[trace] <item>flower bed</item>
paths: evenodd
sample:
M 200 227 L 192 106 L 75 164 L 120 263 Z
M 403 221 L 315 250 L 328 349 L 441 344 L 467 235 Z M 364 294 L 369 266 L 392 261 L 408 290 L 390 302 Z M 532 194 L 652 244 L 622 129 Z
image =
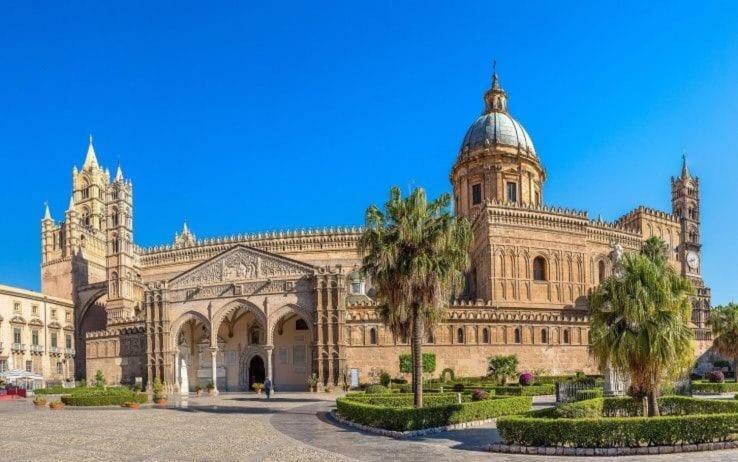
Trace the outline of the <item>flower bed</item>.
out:
M 143 393 L 135 392 L 126 388 L 113 388 L 109 389 L 97 388 L 90 388 L 83 391 L 77 391 L 69 395 L 62 396 L 61 400 L 64 404 L 72 406 L 98 406 L 121 405 L 127 402 L 138 403 L 146 403 L 149 397 Z
M 418 409 L 405 405 L 399 405 L 389 402 L 385 405 L 368 404 L 353 396 L 347 396 L 336 400 L 338 413 L 345 419 L 364 425 L 395 431 L 404 431 L 446 426 L 460 423 L 494 418 L 505 415 L 516 414 L 529 411 L 533 400 L 529 397 L 508 397 L 478 401 L 463 402 L 459 404 L 451 404 L 427 405 Z M 411 404 L 412 395 L 408 396 Z
M 738 392 L 738 383 L 734 382 L 729 382 L 715 383 L 704 381 L 692 381 L 692 392 L 699 394 L 710 394 L 733 393 Z
M 738 426 L 738 403 L 734 401 L 712 401 L 675 396 L 659 398 L 661 417 L 639 417 L 641 402 L 626 398 L 601 398 L 566 404 L 552 410 L 534 412 L 524 415 L 501 417 L 497 422 L 497 427 L 506 444 L 511 445 L 546 447 L 564 446 L 568 447 L 605 448 L 693 444 L 732 440 Z

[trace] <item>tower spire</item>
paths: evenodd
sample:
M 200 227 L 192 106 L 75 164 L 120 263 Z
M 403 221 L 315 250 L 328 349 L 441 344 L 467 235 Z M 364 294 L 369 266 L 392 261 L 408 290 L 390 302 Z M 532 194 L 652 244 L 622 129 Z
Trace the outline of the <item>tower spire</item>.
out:
M 690 176 L 687 164 L 687 155 L 685 150 L 682 155 L 682 163 L 681 178 L 684 179 L 690 178 Z
M 122 181 L 123 179 L 123 175 L 120 163 L 118 163 L 115 177 L 115 181 Z
M 69 205 L 67 210 L 74 210 L 75 204 L 74 197 L 73 193 L 70 197 Z
M 94 167 L 98 167 L 99 166 L 93 144 L 93 138 L 91 133 L 89 136 L 89 142 L 87 152 L 83 166 L 83 170 L 86 169 L 90 169 Z
M 50 210 L 48 204 L 48 202 L 44 202 L 45 207 L 44 218 L 43 216 L 43 221 L 52 221 L 52 216 L 51 218 Z

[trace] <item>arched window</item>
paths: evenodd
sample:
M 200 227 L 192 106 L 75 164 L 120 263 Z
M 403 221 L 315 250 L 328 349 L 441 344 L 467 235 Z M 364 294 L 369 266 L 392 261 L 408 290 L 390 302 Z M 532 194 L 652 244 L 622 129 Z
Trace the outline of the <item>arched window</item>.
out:
M 533 279 L 536 281 L 547 281 L 546 266 L 546 261 L 544 257 L 538 255 L 533 261 Z
M 521 343 L 521 333 L 519 328 L 515 328 L 514 333 L 514 343 L 518 344 Z
M 250 344 L 259 344 L 260 336 L 260 329 L 257 327 L 253 327 L 250 332 L 249 341 L 250 339 Z
M 486 328 L 484 328 L 482 332 L 482 343 L 488 344 L 489 342 L 490 344 L 490 339 L 489 330 Z
M 91 221 L 90 212 L 89 210 L 86 206 L 83 210 L 82 215 L 82 224 L 89 227 L 91 225 Z
M 80 247 L 84 248 L 85 246 L 86 248 L 86 239 L 84 235 L 81 235 L 80 238 Z
M 90 194 L 90 189 L 89 184 L 85 181 L 83 181 L 81 185 L 81 193 L 82 199 L 88 199 Z
M 297 319 L 295 325 L 295 329 L 298 331 L 303 331 L 308 330 L 308 326 L 305 320 L 301 319 Z
M 600 284 L 604 282 L 605 278 L 605 262 L 601 259 L 598 263 L 598 281 Z
M 369 332 L 369 343 L 373 345 L 376 345 L 377 343 L 377 333 L 375 328 L 371 328 Z
M 120 243 L 117 235 L 115 234 L 111 235 L 112 243 L 111 241 L 112 247 L 112 252 L 115 253 L 119 253 L 120 249 Z
M 435 339 L 432 331 L 429 330 L 427 333 L 427 343 L 432 344 L 435 342 Z
M 457 343 L 464 343 L 464 332 L 463 328 L 458 328 L 457 331 Z
M 542 329 L 541 332 L 541 343 L 545 344 L 548 343 L 548 334 L 546 329 Z
M 118 226 L 119 222 L 119 213 L 117 208 L 113 208 L 112 210 L 111 217 L 111 225 L 114 226 Z
M 563 331 L 563 343 L 565 344 L 569 344 L 570 342 L 570 336 L 568 328 Z

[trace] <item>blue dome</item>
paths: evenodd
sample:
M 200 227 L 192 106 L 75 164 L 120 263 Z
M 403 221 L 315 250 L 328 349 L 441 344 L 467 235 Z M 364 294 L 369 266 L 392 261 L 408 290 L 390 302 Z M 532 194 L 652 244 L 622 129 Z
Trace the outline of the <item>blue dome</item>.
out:
M 532 141 L 528 134 L 521 124 L 505 112 L 490 112 L 482 115 L 470 126 L 464 138 L 461 148 L 461 154 L 494 145 L 501 145 L 519 149 L 526 152 L 532 156 L 536 157 L 536 152 Z

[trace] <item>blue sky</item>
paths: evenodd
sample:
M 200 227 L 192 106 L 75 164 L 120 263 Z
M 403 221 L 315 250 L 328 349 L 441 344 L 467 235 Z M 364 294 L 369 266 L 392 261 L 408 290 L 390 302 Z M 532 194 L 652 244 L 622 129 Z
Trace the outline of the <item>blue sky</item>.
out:
M 738 2 L 647 2 L 280 2 L 272 6 L 259 2 L 12 2 L 0 6 L 0 134 L 3 186 L 0 190 L 0 283 L 39 288 L 39 233 L 44 201 L 49 201 L 54 218 L 61 218 L 69 198 L 72 166 L 83 162 L 88 133 L 93 132 L 100 162 L 113 171 L 118 161 L 134 183 L 135 241 L 145 246 L 169 242 L 185 218 L 199 237 L 263 230 L 360 224 L 367 204 L 384 200 L 390 185 L 424 186 L 434 195 L 450 190 L 448 175 L 465 130 L 482 109 L 481 96 L 488 86 L 493 57 L 510 98 L 510 111 L 529 131 L 549 175 L 543 193 L 547 203 L 587 210 L 610 221 L 640 204 L 670 211 L 669 176 L 678 174 L 681 154 L 686 150 L 692 171 L 702 179 L 703 271 L 717 304 L 735 299 L 738 184 Z

